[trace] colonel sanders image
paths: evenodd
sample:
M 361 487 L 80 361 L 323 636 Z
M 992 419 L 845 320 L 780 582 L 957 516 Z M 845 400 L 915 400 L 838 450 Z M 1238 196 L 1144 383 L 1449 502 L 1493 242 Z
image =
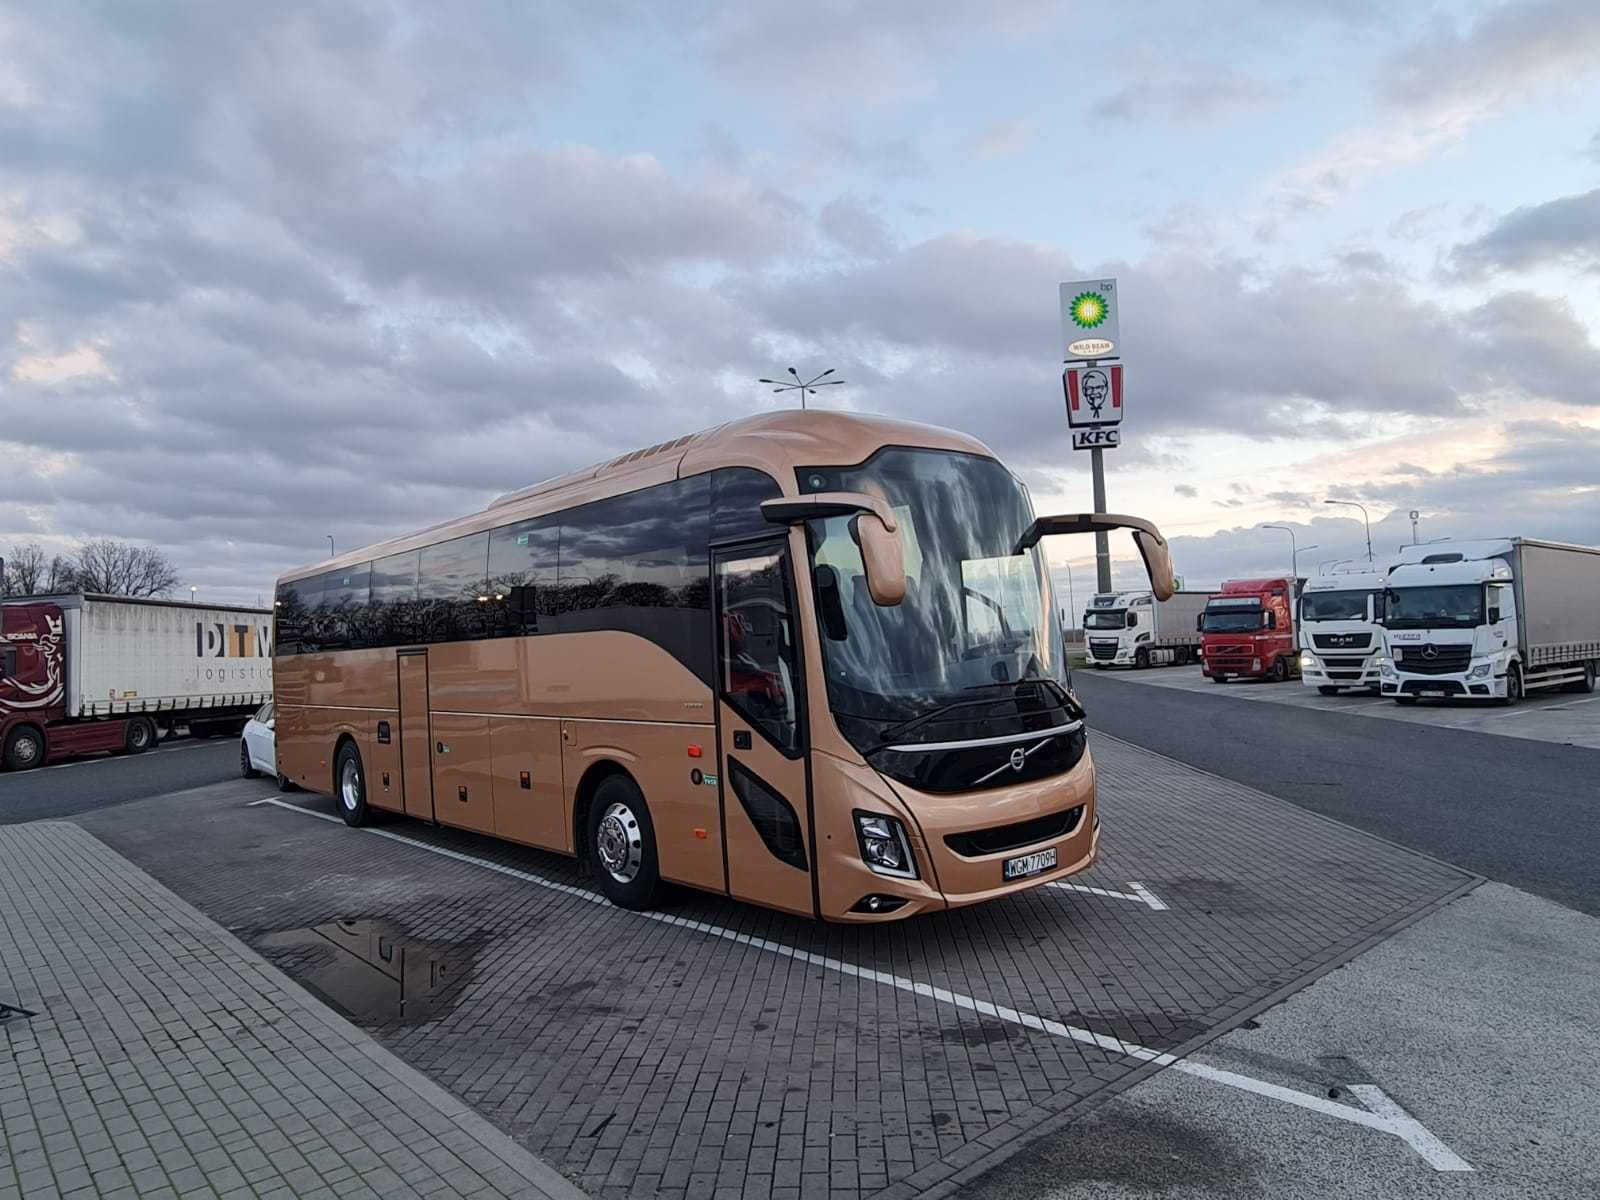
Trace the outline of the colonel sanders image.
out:
M 1089 370 L 1082 378 L 1082 392 L 1094 418 L 1099 419 L 1102 415 L 1102 410 L 1107 399 L 1109 391 L 1109 382 L 1105 373 L 1099 370 Z

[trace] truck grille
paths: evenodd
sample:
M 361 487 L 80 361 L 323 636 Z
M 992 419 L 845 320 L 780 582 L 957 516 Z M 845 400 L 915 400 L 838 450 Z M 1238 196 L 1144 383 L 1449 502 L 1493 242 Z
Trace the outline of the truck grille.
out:
M 1350 633 L 1346 634 L 1312 634 L 1313 648 L 1321 650 L 1344 650 L 1367 649 L 1371 645 L 1371 633 Z
M 1341 670 L 1358 670 L 1363 666 L 1364 657 L 1328 656 L 1321 660 L 1325 668 Z
M 1110 642 L 1091 640 L 1089 644 L 1090 657 L 1106 660 L 1114 659 L 1117 651 L 1117 643 L 1113 641 Z
M 1469 667 L 1472 656 L 1472 648 L 1469 644 L 1449 645 L 1435 645 L 1431 643 L 1423 646 L 1408 646 L 1395 649 L 1395 661 L 1399 669 L 1413 674 L 1434 675 L 1461 673 Z

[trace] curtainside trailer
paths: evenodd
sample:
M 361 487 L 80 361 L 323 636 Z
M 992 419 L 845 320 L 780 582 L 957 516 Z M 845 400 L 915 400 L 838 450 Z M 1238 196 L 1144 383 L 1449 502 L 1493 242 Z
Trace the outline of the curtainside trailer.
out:
M 82 593 L 0 599 L 0 762 L 8 769 L 22 769 L 76 754 L 110 751 L 144 752 L 181 725 L 196 733 L 239 724 L 272 694 L 271 611 Z

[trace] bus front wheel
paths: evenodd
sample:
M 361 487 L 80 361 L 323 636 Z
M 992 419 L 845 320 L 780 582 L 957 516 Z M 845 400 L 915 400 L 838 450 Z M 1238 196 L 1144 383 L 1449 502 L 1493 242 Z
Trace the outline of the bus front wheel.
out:
M 652 822 L 642 794 L 636 784 L 626 776 L 618 774 L 605 779 L 597 788 L 590 804 L 587 842 L 592 868 L 606 897 L 620 907 L 642 911 L 652 903 L 659 881 L 658 860 Z

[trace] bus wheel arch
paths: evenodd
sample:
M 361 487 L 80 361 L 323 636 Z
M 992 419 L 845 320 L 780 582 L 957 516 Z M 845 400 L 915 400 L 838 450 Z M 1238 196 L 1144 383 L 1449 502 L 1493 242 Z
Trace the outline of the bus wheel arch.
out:
M 590 821 L 590 811 L 596 791 L 605 780 L 614 775 L 621 775 L 632 781 L 632 777 L 622 764 L 612 759 L 599 759 L 588 766 L 580 779 L 575 793 L 572 831 L 574 852 L 581 866 L 587 870 L 589 866 L 588 830 Z

